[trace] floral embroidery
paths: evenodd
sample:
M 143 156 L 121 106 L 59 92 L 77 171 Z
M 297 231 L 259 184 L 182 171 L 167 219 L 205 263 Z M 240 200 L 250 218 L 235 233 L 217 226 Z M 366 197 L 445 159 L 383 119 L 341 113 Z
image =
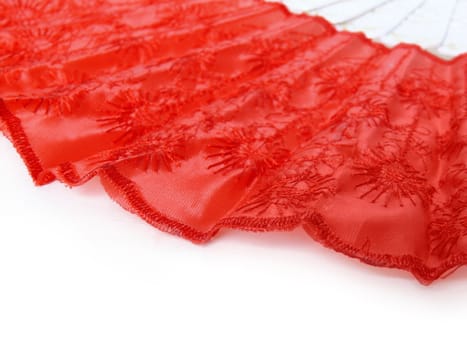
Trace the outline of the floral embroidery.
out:
M 119 162 L 124 161 L 134 161 L 141 168 L 146 171 L 150 169 L 156 172 L 162 170 L 170 171 L 183 160 L 186 158 L 187 144 L 188 140 L 186 134 L 176 131 L 183 131 L 179 128 L 171 131 L 163 131 L 147 134 L 136 144 L 113 150 L 105 154 L 105 161 Z
M 463 163 L 453 163 L 447 172 L 445 177 L 442 182 L 444 184 L 448 183 L 453 187 L 461 189 L 465 189 L 467 195 L 467 164 Z
M 341 99 L 357 92 L 362 83 L 361 78 L 357 75 L 352 75 L 357 69 L 354 64 L 347 63 L 345 64 L 338 64 L 331 66 L 321 67 L 316 70 L 318 81 L 316 85 L 320 93 L 327 95 L 329 99 L 334 98 Z
M 284 81 L 280 81 L 273 84 L 269 84 L 266 82 L 260 87 L 258 87 L 261 97 L 256 104 L 257 107 L 261 107 L 263 108 L 269 106 L 273 107 L 276 110 L 281 110 L 290 106 L 290 102 L 293 89 L 290 83 Z
M 380 201 L 387 207 L 392 202 L 397 202 L 402 208 L 407 201 L 416 206 L 416 198 L 425 203 L 431 199 L 433 190 L 419 171 L 409 164 L 406 159 L 399 157 L 386 155 L 374 152 L 370 152 L 354 165 L 354 175 L 364 179 L 355 188 L 365 191 L 360 196 L 360 198 L 370 198 L 372 203 Z
M 427 166 L 426 162 L 429 158 L 432 151 L 429 141 L 434 136 L 432 130 L 423 126 L 419 126 L 419 121 L 414 121 L 410 126 L 390 126 L 382 130 L 383 136 L 380 143 L 380 146 L 394 154 L 400 154 L 405 156 L 409 153 L 416 154 L 426 167 Z
M 57 0 L 36 0 L 32 1 L 12 0 L 4 0 L 0 5 L 0 11 L 4 16 L 3 20 L 5 26 L 11 22 L 16 23 L 27 20 L 33 20 L 39 18 L 38 16 L 54 11 L 59 11 L 63 1 Z
M 330 123 L 333 124 L 333 130 L 342 132 L 343 136 L 350 138 L 355 137 L 358 129 L 362 126 L 373 128 L 380 126 L 389 124 L 389 113 L 387 103 L 386 101 L 388 97 L 382 94 L 370 92 L 365 94 L 363 94 L 356 99 L 349 102 L 344 108 L 331 118 Z
M 114 99 L 108 102 L 109 108 L 104 108 L 101 112 L 107 116 L 99 118 L 99 122 L 105 127 L 107 132 L 121 132 L 121 135 L 114 141 L 126 143 L 131 142 L 137 138 L 151 131 L 157 130 L 172 120 L 181 106 L 186 101 L 184 96 L 170 89 L 157 91 L 157 94 L 147 92 L 128 90 L 120 92 Z
M 195 55 L 186 56 L 176 61 L 171 68 L 172 72 L 176 72 L 176 76 L 179 78 L 183 78 L 187 77 L 194 82 L 205 83 L 209 80 L 214 78 L 213 75 L 215 74 L 212 68 L 217 58 L 215 53 L 205 50 L 201 52 L 199 52 Z
M 450 131 L 446 133 L 446 134 L 439 138 L 439 142 L 441 150 L 441 158 L 452 159 L 460 156 L 460 155 L 467 146 L 467 134 L 463 135 L 459 135 L 458 133 Z
M 438 77 L 424 70 L 419 70 L 414 72 L 413 72 L 398 85 L 397 88 L 401 100 L 411 106 L 415 104 L 430 116 L 440 117 L 440 113 L 449 109 L 452 105 L 453 98 L 450 85 L 445 81 Z
M 253 127 L 246 129 L 235 129 L 231 131 L 229 135 L 218 139 L 209 146 L 210 153 L 208 154 L 207 159 L 215 160 L 208 166 L 208 169 L 213 169 L 215 173 L 225 174 L 239 170 L 243 172 L 250 171 L 258 175 L 264 174 L 269 170 L 277 168 L 287 160 L 289 156 L 289 152 L 284 146 L 282 141 L 279 136 L 269 130 L 262 130 Z M 272 134 L 267 135 L 268 132 Z
M 388 97 L 383 95 L 374 94 L 373 96 L 367 97 L 363 99 L 359 99 L 350 103 L 345 113 L 346 117 L 349 117 L 354 120 L 359 120 L 363 123 L 370 127 L 375 127 L 384 124 L 388 124 L 388 109 L 387 102 L 383 101 Z
M 293 51 L 303 43 L 306 36 L 302 34 L 302 40 L 289 40 L 285 37 L 278 40 L 277 38 L 272 39 L 264 38 L 253 38 L 251 47 L 252 51 L 246 61 L 252 65 L 257 70 L 264 70 L 274 66 L 280 65 L 283 62 L 290 58 Z M 313 39 L 308 36 L 308 40 Z M 269 53 L 266 56 L 265 53 Z
M 413 46 L 386 48 L 359 35 L 339 32 L 322 18 L 294 15 L 280 5 L 259 0 L 139 0 L 129 1 L 5 0 L 0 3 L 0 129 L 17 147 L 37 185 L 58 180 L 75 187 L 98 175 L 114 199 L 155 226 L 198 242 L 206 242 L 225 226 L 258 230 L 303 228 L 323 244 L 372 264 L 407 269 L 428 283 L 445 272 L 467 262 L 467 162 L 467 139 L 466 56 L 446 63 Z M 376 238 L 384 224 L 391 228 L 395 237 Z M 168 196 L 152 196 L 154 187 L 166 187 Z M 348 204 L 355 206 L 348 214 Z
M 125 62 L 133 62 L 133 58 L 136 58 L 136 61 L 144 62 L 155 56 L 160 47 L 160 39 L 156 38 L 119 38 L 113 41 L 111 45 L 115 45 L 120 54 L 121 58 L 120 63 L 121 61 L 122 66 L 126 66 Z M 120 31 L 124 29 L 119 28 Z
M 134 91 L 128 90 L 120 93 L 111 101 L 107 102 L 110 108 L 103 110 L 103 114 L 110 115 L 99 119 L 102 125 L 108 127 L 107 132 L 119 131 L 123 133 L 116 141 L 130 142 L 140 136 L 145 134 L 148 130 L 154 128 L 154 124 L 159 116 L 157 113 L 159 106 L 153 103 L 149 92 Z M 164 122 L 161 120 L 159 126 Z
M 24 107 L 27 108 L 32 107 L 33 112 L 36 113 L 41 110 L 47 115 L 53 114 L 55 116 L 59 116 L 68 115 L 74 108 L 78 106 L 79 102 L 86 98 L 89 93 L 89 90 L 81 89 L 77 89 L 76 86 L 70 85 L 68 86 L 58 87 L 51 92 L 47 98 L 42 97 L 28 98 L 22 99 Z
M 277 211 L 272 214 L 276 215 L 296 214 L 303 213 L 310 209 L 310 204 L 323 196 L 331 195 L 335 193 L 335 181 L 331 175 L 321 175 L 317 173 L 310 172 L 306 172 L 301 174 L 285 174 L 278 178 L 273 179 L 258 190 L 242 205 L 238 208 L 239 212 L 249 213 L 254 212 L 258 215 L 263 215 L 265 212 L 269 212 L 272 207 Z
M 462 189 L 464 190 L 459 191 L 451 197 L 450 201 L 441 206 L 437 206 L 434 212 L 434 218 L 430 226 L 429 232 L 431 252 L 436 255 L 442 258 L 448 257 L 453 251 L 461 238 L 467 236 L 465 229 L 467 226 L 467 196 L 465 195 L 467 188 Z

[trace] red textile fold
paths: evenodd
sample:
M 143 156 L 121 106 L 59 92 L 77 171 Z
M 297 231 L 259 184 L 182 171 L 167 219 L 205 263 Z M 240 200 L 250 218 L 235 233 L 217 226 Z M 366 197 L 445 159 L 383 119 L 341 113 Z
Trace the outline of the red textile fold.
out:
M 413 45 L 399 45 L 392 50 L 357 33 L 339 32 L 323 18 L 291 14 L 283 5 L 254 0 L 75 1 L 60 0 L 25 2 L 10 0 L 0 3 L 0 128 L 21 154 L 36 184 L 41 185 L 57 180 L 74 187 L 98 175 L 107 193 L 122 206 L 158 228 L 198 243 L 209 241 L 225 226 L 254 231 L 289 230 L 302 226 L 312 238 L 333 249 L 373 265 L 398 268 L 412 272 L 422 283 L 428 283 L 467 263 L 467 54 L 446 62 Z

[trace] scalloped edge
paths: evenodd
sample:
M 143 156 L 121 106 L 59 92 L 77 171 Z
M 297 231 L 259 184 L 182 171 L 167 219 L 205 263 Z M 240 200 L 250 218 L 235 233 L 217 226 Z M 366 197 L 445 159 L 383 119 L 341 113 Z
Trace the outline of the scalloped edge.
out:
M 134 182 L 124 176 L 113 166 L 108 166 L 100 172 L 100 176 L 110 183 L 123 197 L 133 213 L 137 215 L 151 225 L 163 231 L 188 239 L 197 244 L 206 243 L 216 236 L 222 228 L 231 228 L 253 232 L 264 232 L 277 230 L 288 231 L 301 227 L 313 239 L 324 246 L 349 257 L 357 259 L 363 263 L 378 267 L 394 268 L 407 271 L 413 274 L 421 284 L 428 285 L 438 279 L 449 275 L 460 267 L 467 264 L 467 254 L 459 254 L 452 256 L 442 264 L 437 267 L 428 267 L 421 259 L 411 255 L 392 256 L 388 254 L 384 255 L 366 252 L 361 248 L 355 247 L 341 240 L 326 223 L 324 217 L 317 212 L 310 212 L 303 216 L 295 216 L 276 218 L 231 217 L 220 220 L 212 229 L 206 232 L 198 231 L 163 214 L 151 207 L 139 190 Z M 108 192 L 110 197 L 125 209 L 129 209 Z
M 372 46 L 382 48 L 386 51 L 390 51 L 399 48 L 403 48 L 415 50 L 419 53 L 436 62 L 445 65 L 457 64 L 461 60 L 467 59 L 467 52 L 455 56 L 449 59 L 446 59 L 438 56 L 417 44 L 413 43 L 400 43 L 392 47 L 390 47 L 382 43 L 370 38 L 363 32 L 356 32 L 339 30 L 330 22 L 325 18 L 321 16 L 304 13 L 293 13 L 285 4 L 278 2 L 272 2 L 264 0 L 257 0 L 259 3 L 272 5 L 278 7 L 289 16 L 309 18 L 313 18 L 321 22 L 326 28 L 335 33 L 347 33 L 351 35 L 359 37 L 365 42 Z
M 208 242 L 223 228 L 233 228 L 245 231 L 269 231 L 276 230 L 289 231 L 301 226 L 311 238 L 323 245 L 347 256 L 357 259 L 366 264 L 381 267 L 394 268 L 411 272 L 421 284 L 427 285 L 438 279 L 448 275 L 458 268 L 467 264 L 467 254 L 459 254 L 452 256 L 437 267 L 430 267 L 417 257 L 410 255 L 395 256 L 370 253 L 350 245 L 339 238 L 326 223 L 322 215 L 316 212 L 311 212 L 306 215 L 278 218 L 264 218 L 232 217 L 221 220 L 210 230 L 206 232 L 198 231 L 159 212 L 150 206 L 141 193 L 134 182 L 124 176 L 113 166 L 107 166 L 88 174 L 81 178 L 76 174 L 73 164 L 69 163 L 64 163 L 57 168 L 57 175 L 43 168 L 39 158 L 35 153 L 24 130 L 20 119 L 15 116 L 7 107 L 4 101 L 0 97 L 0 118 L 3 122 L 4 134 L 12 143 L 16 150 L 23 160 L 35 184 L 39 186 L 47 184 L 57 180 L 69 186 L 74 186 L 84 183 L 98 174 L 103 182 L 108 181 L 117 190 L 121 193 L 129 207 L 125 206 L 109 194 L 110 197 L 125 209 L 136 214 L 151 225 L 163 231 L 180 236 L 198 244 Z M 359 37 L 371 45 L 390 51 L 400 47 L 414 50 L 438 63 L 448 65 L 457 64 L 460 60 L 467 59 L 467 53 L 459 55 L 448 61 L 431 53 L 416 44 L 399 44 L 392 48 L 386 46 L 367 37 L 364 33 L 358 32 L 339 31 L 328 21 L 324 17 L 292 13 L 284 4 L 267 2 L 269 6 L 277 6 L 289 16 L 314 17 L 330 30 L 334 32 L 343 32 Z M 263 0 L 256 0 L 260 3 L 267 3 Z M 103 188 L 108 192 L 104 183 Z
M 9 111 L 2 99 L 0 99 L 0 117 L 4 122 L 7 131 L 6 135 L 22 158 L 30 174 L 36 185 L 41 186 L 56 180 L 70 186 L 75 186 L 83 183 L 99 174 L 104 189 L 112 200 L 116 202 L 123 208 L 137 215 L 151 225 L 162 231 L 185 238 L 196 244 L 207 243 L 218 234 L 222 228 L 231 228 L 253 232 L 264 232 L 277 230 L 284 231 L 290 231 L 299 227 L 303 228 L 310 237 L 324 246 L 369 265 L 404 270 L 413 274 L 420 283 L 428 285 L 438 279 L 448 275 L 458 268 L 467 264 L 467 254 L 460 254 L 454 255 L 437 267 L 430 267 L 417 257 L 410 255 L 395 256 L 386 254 L 384 255 L 366 252 L 343 241 L 336 235 L 326 223 L 322 215 L 317 212 L 310 212 L 305 215 L 274 218 L 231 217 L 220 220 L 212 229 L 206 232 L 199 231 L 191 227 L 165 215 L 156 210 L 146 201 L 135 183 L 121 174 L 114 166 L 107 166 L 89 174 L 83 178 L 78 178 L 72 163 L 65 163 L 60 167 L 59 176 L 55 176 L 52 172 L 44 170 L 27 137 L 20 120 Z M 111 195 L 105 181 L 109 183 L 121 194 L 128 206 L 128 208 Z
M 467 264 L 467 254 L 460 254 L 452 256 L 438 267 L 429 267 L 420 259 L 411 255 L 398 256 L 374 254 L 352 246 L 339 238 L 326 223 L 322 215 L 316 212 L 311 212 L 303 216 L 295 216 L 276 218 L 231 217 L 220 220 L 212 229 L 206 232 L 199 231 L 161 213 L 150 206 L 141 193 L 134 182 L 124 176 L 113 166 L 107 166 L 93 172 L 82 178 L 78 177 L 71 163 L 65 163 L 58 167 L 60 175 L 56 176 L 51 172 L 44 170 L 27 137 L 20 120 L 10 112 L 0 97 L 0 120 L 4 121 L 7 133 L 5 134 L 23 160 L 35 184 L 41 186 L 58 180 L 66 185 L 75 186 L 84 183 L 99 174 L 102 184 L 109 197 L 116 202 L 123 208 L 137 215 L 151 225 L 162 231 L 185 238 L 196 244 L 206 243 L 216 236 L 222 228 L 231 228 L 254 232 L 262 232 L 278 230 L 283 231 L 290 231 L 301 226 L 309 236 L 324 246 L 369 265 L 380 267 L 395 268 L 411 272 L 421 284 L 427 285 L 444 276 L 448 275 L 458 268 Z M 110 194 L 105 184 L 106 180 L 120 192 L 129 208 L 125 206 Z

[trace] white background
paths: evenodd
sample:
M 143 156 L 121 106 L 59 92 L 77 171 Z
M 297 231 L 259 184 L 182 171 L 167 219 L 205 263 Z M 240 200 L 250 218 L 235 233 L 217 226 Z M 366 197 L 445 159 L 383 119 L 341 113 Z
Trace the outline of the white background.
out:
M 34 187 L 21 160 L 7 140 L 0 136 L 0 350 L 59 350 L 232 349 L 435 349 L 464 348 L 467 344 L 465 329 L 467 317 L 467 269 L 461 269 L 446 279 L 427 287 L 421 285 L 406 272 L 370 267 L 322 247 L 301 232 L 261 234 L 227 231 L 210 244 L 199 246 L 158 231 L 122 209 L 105 195 L 96 179 L 81 188 L 69 189 L 58 183 L 42 187 Z

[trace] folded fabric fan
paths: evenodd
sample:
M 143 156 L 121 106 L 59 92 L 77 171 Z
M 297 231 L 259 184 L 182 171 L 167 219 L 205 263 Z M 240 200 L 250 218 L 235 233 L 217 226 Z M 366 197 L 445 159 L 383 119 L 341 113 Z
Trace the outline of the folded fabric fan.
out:
M 36 184 L 41 185 L 57 180 L 75 187 L 98 175 L 110 196 L 125 208 L 160 229 L 199 243 L 211 240 L 224 226 L 253 231 L 290 230 L 301 225 L 310 236 L 328 247 L 371 264 L 408 270 L 425 284 L 467 263 L 467 54 L 447 62 L 409 44 L 390 49 L 359 34 L 338 31 L 323 18 L 290 13 L 284 5 L 256 0 L 75 1 L 47 0 L 33 2 L 5 1 L 0 4 L 0 127 L 23 158 Z
M 417 44 L 439 56 L 446 57 L 452 57 L 467 51 L 467 38 L 465 34 L 467 30 L 467 0 L 447 0 L 443 1 L 435 0 L 281 0 L 293 11 L 299 13 L 305 13 L 323 16 L 338 28 L 353 31 L 362 31 L 369 37 L 391 46 L 402 42 Z

